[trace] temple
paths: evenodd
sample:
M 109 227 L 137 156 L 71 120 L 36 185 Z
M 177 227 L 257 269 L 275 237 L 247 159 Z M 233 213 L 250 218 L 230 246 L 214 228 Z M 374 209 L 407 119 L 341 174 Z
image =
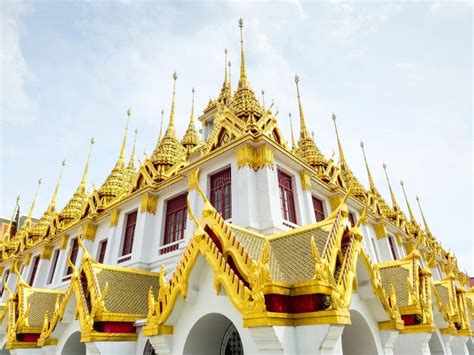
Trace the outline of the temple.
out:
M 390 194 L 386 201 L 372 179 L 369 150 L 360 143 L 368 177 L 356 177 L 344 155 L 341 131 L 333 114 L 334 140 L 340 158 L 326 157 L 318 147 L 317 136 L 310 133 L 304 111 L 304 78 L 295 77 L 295 101 L 299 115 L 292 123 L 288 143 L 278 125 L 276 109 L 256 97 L 245 63 L 244 24 L 240 19 L 240 66 L 237 86 L 232 83 L 226 50 L 222 84 L 199 116 L 194 104 L 195 89 L 190 90 L 188 118 L 175 117 L 175 93 L 180 89 L 177 72 L 172 75 L 169 115 L 162 112 L 162 124 L 153 152 L 137 165 L 134 144 L 130 147 L 129 121 L 133 115 L 131 109 L 124 116 L 124 136 L 113 138 L 118 150 L 117 160 L 103 184 L 91 190 L 87 182 L 88 170 L 95 165 L 92 141 L 77 188 L 63 208 L 55 204 L 67 162 L 63 162 L 50 204 L 37 221 L 33 217 L 36 194 L 24 224 L 14 227 L 17 203 L 0 242 L 0 322 L 1 353 L 30 354 L 342 354 L 473 354 L 474 288 L 470 288 L 468 275 L 459 270 L 456 257 L 439 243 L 422 212 L 420 198 L 416 198 L 423 222 L 416 221 L 406 184 L 401 185 L 408 213 L 403 212 L 385 164 L 384 168 Z M 181 137 L 175 127 L 176 120 L 186 120 L 187 128 Z

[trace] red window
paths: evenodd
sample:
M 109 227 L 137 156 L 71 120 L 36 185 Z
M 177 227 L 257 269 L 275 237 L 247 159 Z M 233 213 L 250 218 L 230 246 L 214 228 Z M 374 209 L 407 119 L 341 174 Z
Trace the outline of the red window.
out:
M 397 260 L 397 256 L 395 248 L 395 244 L 393 240 L 393 237 L 389 236 L 388 239 L 389 244 L 391 253 L 392 254 L 393 260 Z
M 162 244 L 166 245 L 180 240 L 184 237 L 184 232 L 186 227 L 187 213 L 187 194 L 183 194 L 168 201 L 167 201 L 165 222 L 164 243 Z M 177 244 L 168 248 L 162 249 L 161 252 L 162 254 L 178 248 Z
M 33 286 L 39 264 L 40 259 L 39 255 L 38 255 L 33 258 L 31 271 L 30 272 L 30 276 L 28 281 L 28 285 Z
M 130 255 L 132 252 L 134 239 L 134 235 L 137 217 L 137 211 L 135 211 L 128 214 L 127 214 L 125 231 L 121 256 L 123 256 Z M 126 261 L 122 259 L 121 261 Z
M 288 221 L 296 224 L 296 214 L 295 209 L 293 189 L 292 181 L 292 177 L 278 169 L 278 179 L 280 194 L 281 205 L 282 215 L 284 219 Z
M 99 263 L 103 263 L 105 256 L 107 244 L 107 239 L 101 240 L 98 246 L 98 255 L 97 259 Z
M 231 198 L 231 170 L 232 169 L 228 168 L 211 176 L 210 180 L 211 190 L 210 196 L 211 198 L 211 203 L 224 219 L 227 219 L 231 218 L 231 207 L 232 203 Z
M 8 278 L 10 274 L 10 270 L 8 268 L 5 272 L 3 280 L 2 279 L 2 284 L 0 286 L 1 287 L 0 290 L 0 297 L 3 296 L 4 290 L 4 285 L 8 282 Z
M 324 220 L 325 216 L 323 205 L 323 201 L 318 198 L 314 196 L 312 196 L 313 207 L 315 215 L 316 221 L 318 222 Z
M 355 217 L 353 213 L 351 212 L 349 212 L 348 218 L 350 223 L 352 227 L 355 225 Z
M 51 284 L 53 280 L 58 260 L 60 250 L 58 249 L 56 249 L 53 255 L 51 267 L 50 273 L 49 275 L 47 284 Z
M 75 265 L 78 253 L 79 246 L 78 243 L 78 239 L 77 237 L 72 240 L 71 248 L 69 258 L 70 262 Z M 71 267 L 67 266 L 66 275 L 67 276 L 63 278 L 63 281 L 69 279 L 72 272 L 73 271 Z

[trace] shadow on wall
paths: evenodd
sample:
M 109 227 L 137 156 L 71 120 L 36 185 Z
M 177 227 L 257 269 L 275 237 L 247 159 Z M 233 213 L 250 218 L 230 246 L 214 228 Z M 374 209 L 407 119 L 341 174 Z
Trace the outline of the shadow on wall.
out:
M 81 335 L 80 332 L 75 332 L 69 337 L 64 346 L 61 353 L 63 355 L 85 355 L 86 353 L 86 348 L 85 343 L 81 343 L 80 340 Z
M 376 343 L 368 324 L 361 314 L 358 311 L 350 310 L 351 324 L 345 326 L 342 335 L 342 342 L 343 354 L 358 355 L 377 355 L 377 350 Z

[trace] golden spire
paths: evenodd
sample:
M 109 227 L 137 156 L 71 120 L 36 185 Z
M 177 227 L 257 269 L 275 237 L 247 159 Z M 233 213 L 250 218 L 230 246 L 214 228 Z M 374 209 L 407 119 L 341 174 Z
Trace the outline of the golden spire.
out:
M 406 192 L 404 187 L 404 183 L 405 182 L 401 181 L 400 182 L 403 192 L 406 202 L 410 217 L 410 218 L 412 222 L 416 223 L 416 221 L 412 210 L 408 200 Z
M 419 197 L 417 195 L 416 197 L 417 203 L 421 213 L 425 228 L 426 232 L 430 234 L 431 234 L 431 232 L 429 228 L 428 224 L 425 217 L 421 206 Z
M 241 59 L 240 74 L 239 85 L 238 83 L 239 88 L 248 88 L 248 84 L 246 70 L 245 59 L 244 52 L 243 31 L 243 20 L 239 19 L 240 36 L 241 52 Z
M 48 208 L 48 210 L 53 210 L 55 209 L 56 201 L 62 176 L 64 168 L 64 167 L 66 164 L 66 160 L 63 160 L 61 164 L 61 169 L 55 189 L 53 194 L 52 199 Z
M 192 105 L 189 125 L 182 140 L 182 144 L 187 148 L 192 148 L 196 146 L 199 142 L 199 135 L 195 128 L 194 121 L 195 94 L 195 90 L 196 89 L 192 88 Z
M 292 149 L 293 153 L 296 149 L 296 146 L 294 136 L 292 122 L 292 116 L 290 111 L 289 115 L 290 125 L 291 139 Z
M 309 138 L 309 134 L 306 126 L 305 121 L 302 105 L 301 100 L 299 88 L 299 81 L 300 79 L 298 75 L 295 75 L 295 81 L 296 85 L 298 102 L 299 106 L 300 122 L 300 138 Z
M 192 91 L 192 104 L 190 116 L 190 120 L 189 127 L 194 127 L 194 117 L 195 99 L 195 90 L 193 86 Z
M 383 164 L 383 167 L 388 185 L 391 197 L 392 202 L 392 206 L 394 210 L 398 210 L 400 209 L 398 205 L 389 179 L 387 171 L 387 166 L 384 162 Z
M 13 221 L 13 220 L 15 217 L 17 209 L 19 205 L 20 195 L 18 195 L 16 199 L 16 201 L 12 214 L 11 219 L 10 219 L 6 233 L 3 235 L 3 239 L 11 239 L 11 232 Z
M 262 88 L 261 92 L 262 96 L 262 102 L 263 108 L 265 111 L 265 92 Z
M 163 110 L 162 108 L 161 113 L 160 129 L 159 131 L 158 144 L 156 145 L 158 145 L 162 138 L 163 121 L 164 119 L 164 108 Z
M 339 153 L 339 157 L 341 168 L 346 171 L 348 170 L 348 167 L 345 158 L 343 150 L 341 141 L 339 135 L 336 120 L 336 114 L 334 113 L 332 113 L 332 119 L 334 124 L 336 135 Z
M 362 150 L 365 163 L 369 181 L 370 189 L 374 191 L 375 190 L 375 186 L 370 170 L 367 160 L 365 151 L 364 146 L 365 146 L 364 142 L 361 141 L 360 144 Z
M 231 61 L 229 60 L 227 64 L 228 68 L 228 74 L 229 82 L 229 86 L 231 94 L 232 96 L 232 89 L 231 72 Z
M 129 122 L 131 115 L 131 110 L 130 107 L 127 111 L 127 118 L 126 122 L 125 131 L 121 148 L 119 158 L 116 165 L 118 167 L 123 167 L 125 166 L 125 162 L 124 158 L 125 154 L 126 144 L 127 139 Z
M 84 191 L 86 190 L 86 185 L 88 170 L 91 156 L 92 150 L 93 144 L 94 146 L 95 140 L 93 136 L 90 140 L 90 146 L 88 155 L 82 178 L 81 180 L 80 189 Z
M 167 136 L 171 136 L 175 137 L 176 135 L 174 126 L 175 116 L 175 101 L 176 87 L 177 75 L 176 70 L 173 74 L 173 81 L 174 79 L 173 87 L 172 100 L 168 126 L 167 130 L 165 134 Z
M 224 62 L 225 69 L 224 86 L 225 87 L 229 87 L 228 73 L 227 58 L 227 54 L 228 52 L 226 47 L 224 51 L 225 55 L 225 64 Z
M 137 137 L 138 131 L 139 130 L 135 129 L 134 134 L 134 141 L 132 150 L 128 166 L 128 169 L 134 170 L 135 156 L 136 141 Z
M 39 192 L 40 186 L 42 182 L 42 179 L 40 178 L 37 183 L 38 185 L 36 190 L 28 213 L 27 218 L 24 223 L 25 228 L 26 227 L 30 227 L 32 218 L 33 212 L 38 194 Z

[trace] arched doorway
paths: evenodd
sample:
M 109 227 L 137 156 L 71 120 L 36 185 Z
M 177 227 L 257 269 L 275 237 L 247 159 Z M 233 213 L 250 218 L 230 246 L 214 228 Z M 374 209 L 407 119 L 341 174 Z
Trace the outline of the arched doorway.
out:
M 5 345 L 0 351 L 0 355 L 6 355 L 10 354 L 10 351 L 9 350 L 5 348 Z
M 156 353 L 150 341 L 147 341 L 143 352 L 143 355 L 156 355 Z
M 226 317 L 220 314 L 212 313 L 201 318 L 195 323 L 187 337 L 184 349 L 183 354 L 194 355 L 244 355 L 241 338 L 234 324 Z
M 436 355 L 440 354 L 441 355 L 445 353 L 443 349 L 443 347 L 439 336 L 436 332 L 434 333 L 433 333 L 429 341 L 428 346 L 429 344 L 429 349 L 432 355 Z
M 80 342 L 81 335 L 80 332 L 75 332 L 68 338 L 62 350 L 61 354 L 64 355 L 85 355 L 86 353 L 86 348 L 85 344 Z
M 377 347 L 372 333 L 367 322 L 361 314 L 354 310 L 350 310 L 351 324 L 345 326 L 342 335 L 342 342 L 343 354 L 360 355 L 377 355 Z

